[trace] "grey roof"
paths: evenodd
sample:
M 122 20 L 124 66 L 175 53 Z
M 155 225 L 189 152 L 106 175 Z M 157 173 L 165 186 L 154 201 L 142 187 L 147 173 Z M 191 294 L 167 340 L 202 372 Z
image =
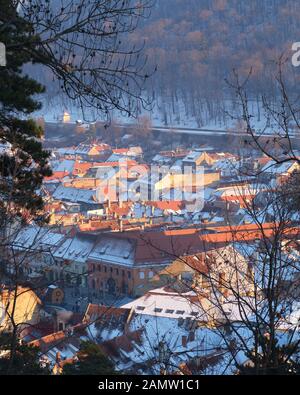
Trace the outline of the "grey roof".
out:
M 74 238 L 70 238 L 66 239 L 64 243 L 54 252 L 54 257 L 57 258 L 68 260 L 84 263 L 87 259 L 90 253 L 94 246 L 96 240 L 96 236 L 88 234 L 85 235 L 81 234 L 77 234 Z
M 89 259 L 105 261 L 107 262 L 124 265 L 131 266 L 134 264 L 135 259 L 135 243 L 131 240 L 127 239 L 104 237 L 98 242 L 93 250 L 89 255 Z
M 94 200 L 96 196 L 96 190 L 86 190 L 70 187 L 64 187 L 63 185 L 59 185 L 53 194 L 53 198 L 57 200 L 63 200 L 75 203 L 99 204 Z

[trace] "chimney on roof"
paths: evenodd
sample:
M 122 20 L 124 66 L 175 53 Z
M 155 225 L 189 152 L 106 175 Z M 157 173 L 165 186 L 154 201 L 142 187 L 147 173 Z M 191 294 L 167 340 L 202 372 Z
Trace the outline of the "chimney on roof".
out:
M 187 347 L 188 339 L 186 335 L 183 335 L 182 338 L 182 346 L 186 348 Z
M 133 306 L 130 311 L 124 326 L 124 334 L 127 335 L 130 333 L 130 324 L 134 315 L 134 313 L 135 311 Z
M 70 236 L 73 237 L 75 237 L 77 232 L 77 230 L 76 226 L 73 226 L 70 232 Z
M 61 361 L 61 355 L 59 351 L 56 353 L 56 363 L 58 363 L 58 365 Z
M 195 339 L 195 332 L 194 331 L 190 331 L 189 334 L 188 340 L 189 342 L 193 342 Z

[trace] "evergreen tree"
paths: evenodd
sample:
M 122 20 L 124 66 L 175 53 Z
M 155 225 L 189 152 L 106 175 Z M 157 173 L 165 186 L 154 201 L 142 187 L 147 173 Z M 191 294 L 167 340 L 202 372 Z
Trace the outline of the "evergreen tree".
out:
M 33 62 L 34 58 L 31 52 L 26 49 L 33 43 L 38 43 L 39 39 L 34 33 L 31 24 L 25 21 L 17 12 L 13 2 L 6 0 L 0 0 L 0 41 L 10 48 L 23 41 L 25 49 L 16 51 L 7 50 L 7 66 L 0 68 L 0 141 L 7 149 L 0 157 L 0 207 L 2 226 L 6 224 L 8 219 L 18 216 L 23 218 L 27 215 L 35 215 L 39 213 L 43 205 L 42 199 L 36 192 L 41 185 L 44 176 L 50 175 L 51 171 L 48 164 L 49 152 L 44 151 L 40 140 L 43 131 L 32 119 L 28 118 L 34 111 L 38 110 L 41 106 L 34 96 L 44 92 L 44 87 L 34 80 L 23 73 L 23 66 L 28 63 Z
M 16 347 L 15 358 L 14 356 L 13 365 L 9 367 L 10 362 L 9 357 L 11 342 L 11 335 L 6 333 L 0 336 L 0 350 L 1 354 L 0 361 L 0 374 L 23 375 L 45 375 L 50 374 L 49 366 L 44 366 L 40 363 L 39 356 L 39 349 L 35 347 L 22 343 L 18 343 Z
M 112 375 L 116 374 L 113 363 L 103 354 L 98 345 L 88 341 L 81 343 L 80 351 L 77 355 L 78 361 L 72 364 L 67 364 L 64 366 L 63 373 L 65 375 Z
M 300 375 L 300 361 L 298 356 L 299 348 L 298 344 L 292 344 L 280 346 L 278 344 L 274 347 L 271 358 L 267 359 L 261 354 L 256 356 L 255 366 L 246 363 L 244 366 L 240 366 L 238 373 L 240 375 Z M 268 342 L 265 338 L 262 344 L 264 347 L 268 347 Z M 249 359 L 253 362 L 254 358 L 253 355 L 248 355 Z

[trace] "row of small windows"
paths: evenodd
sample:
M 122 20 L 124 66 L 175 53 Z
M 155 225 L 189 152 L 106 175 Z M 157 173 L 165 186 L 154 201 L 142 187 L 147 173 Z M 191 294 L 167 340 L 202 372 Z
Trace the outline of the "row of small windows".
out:
M 167 309 L 166 308 L 165 313 L 170 314 L 182 315 L 187 314 L 184 310 L 177 310 L 171 309 Z M 152 310 L 156 313 L 162 313 L 164 309 L 156 307 Z M 188 314 L 195 317 L 196 317 L 200 314 L 199 313 L 195 311 L 193 311 Z M 140 311 L 144 311 L 145 310 L 145 306 L 137 306 L 136 309 Z
M 122 277 L 125 277 L 126 275 L 126 274 L 125 270 L 119 270 L 118 268 L 114 269 L 111 267 L 110 266 L 109 271 L 111 274 L 115 273 L 118 277 L 122 272 Z M 102 271 L 102 267 L 99 265 L 93 265 L 92 267 L 92 271 L 95 272 L 97 271 L 100 272 Z M 105 274 L 106 273 L 108 272 L 108 268 L 105 266 L 103 266 L 103 270 Z M 129 270 L 127 273 L 127 276 L 130 280 L 131 276 L 131 272 Z
M 122 272 L 122 277 L 125 277 L 126 274 L 124 269 L 122 271 L 117 268 L 113 269 L 114 268 L 110 267 L 110 272 L 111 274 L 115 273 L 118 277 Z M 97 271 L 101 273 L 102 269 L 101 265 L 93 265 L 92 267 L 92 271 L 95 272 Z M 140 279 L 145 279 L 145 272 L 141 271 L 140 270 L 139 275 Z M 149 271 L 148 274 L 148 278 L 153 278 L 154 274 L 152 271 Z M 105 266 L 103 266 L 103 270 L 105 274 L 106 273 L 108 272 L 108 268 Z M 129 270 L 127 273 L 127 276 L 130 280 L 131 276 L 131 272 Z
M 140 271 L 139 275 L 140 279 L 145 279 L 145 273 L 146 272 Z M 152 271 L 149 271 L 148 274 L 148 278 L 153 278 L 154 274 Z

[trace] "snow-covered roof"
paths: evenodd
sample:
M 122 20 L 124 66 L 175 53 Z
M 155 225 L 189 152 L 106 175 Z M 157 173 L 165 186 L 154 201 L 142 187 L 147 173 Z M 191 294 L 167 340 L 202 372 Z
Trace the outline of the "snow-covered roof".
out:
M 106 162 L 117 162 L 121 160 L 122 159 L 126 159 L 128 156 L 124 154 L 118 154 L 114 153 L 110 155 L 109 158 L 107 158 Z
M 69 201 L 74 203 L 78 203 L 99 204 L 94 200 L 96 195 L 96 190 L 87 190 L 70 187 L 64 187 L 63 185 L 59 185 L 52 195 L 54 199 L 59 200 L 64 200 Z
M 204 153 L 196 150 L 192 152 L 187 155 L 183 160 L 183 162 L 189 162 L 193 163 L 194 162 L 198 159 L 200 158 L 200 156 Z
M 89 254 L 94 247 L 95 239 L 94 235 L 79 235 L 79 234 L 73 238 L 66 239 L 64 243 L 54 252 L 54 257 L 62 259 L 69 260 L 81 263 L 85 263 L 88 258 Z
M 72 173 L 74 168 L 75 162 L 75 160 L 70 160 L 66 159 L 62 161 L 56 161 L 52 163 L 53 171 L 58 172 L 65 172 Z
M 75 155 L 75 151 L 74 148 L 60 148 L 53 152 L 57 152 L 60 155 Z
M 48 229 L 35 226 L 29 226 L 24 228 L 17 232 L 12 241 L 14 248 L 19 249 L 33 248 L 45 250 L 49 250 L 49 248 L 53 248 L 57 246 L 61 243 L 65 236 L 61 234 L 52 232 Z
M 177 319 L 181 317 L 183 318 L 194 317 L 202 313 L 201 307 L 195 303 L 191 303 L 190 299 L 191 293 L 184 295 L 179 295 L 178 293 L 172 292 L 167 293 L 163 288 L 154 290 L 149 292 L 145 295 L 121 307 L 128 308 L 134 308 L 137 313 L 141 314 L 145 314 L 150 316 L 170 318 Z
M 108 262 L 114 264 L 121 264 L 127 266 L 132 266 L 135 261 L 135 245 L 133 241 L 128 239 L 118 238 L 103 237 L 96 245 L 89 255 L 89 259 L 103 261 Z
M 183 318 L 197 319 L 197 321 L 207 322 L 212 320 L 212 318 L 222 320 L 225 312 L 228 319 L 236 322 L 241 321 L 241 313 L 238 305 L 233 296 L 230 296 L 224 299 L 222 303 L 222 310 L 220 307 L 220 302 L 221 298 L 219 298 L 218 302 L 213 302 L 211 295 L 209 299 L 204 297 L 198 298 L 197 294 L 193 291 L 181 293 L 164 288 L 159 288 L 148 292 L 148 293 L 143 296 L 123 306 L 125 308 L 134 308 L 134 310 L 140 314 L 144 314 L 157 317 L 174 318 L 178 319 Z M 252 298 L 248 297 L 247 299 L 250 306 L 252 302 Z
M 271 160 L 263 167 L 261 171 L 264 172 L 271 173 L 275 175 L 280 175 L 285 173 L 289 171 L 291 167 L 295 165 L 297 163 L 295 162 L 290 161 L 279 164 L 278 164 L 273 160 Z

